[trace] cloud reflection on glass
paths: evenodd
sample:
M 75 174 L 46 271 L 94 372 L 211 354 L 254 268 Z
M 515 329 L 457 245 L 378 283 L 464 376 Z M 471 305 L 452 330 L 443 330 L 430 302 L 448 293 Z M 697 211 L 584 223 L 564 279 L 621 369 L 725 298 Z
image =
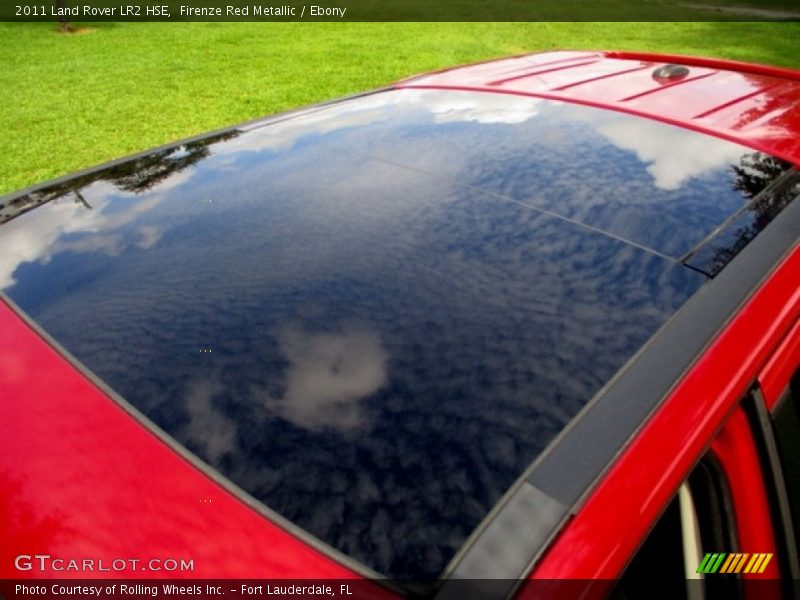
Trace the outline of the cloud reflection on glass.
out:
M 368 418 L 360 401 L 374 395 L 387 381 L 387 355 L 377 334 L 355 325 L 338 332 L 310 332 L 288 327 L 278 335 L 281 351 L 289 364 L 285 377 L 284 394 L 277 398 L 254 389 L 254 397 L 263 399 L 265 408 L 298 426 L 312 430 L 330 428 L 345 431 L 361 428 Z

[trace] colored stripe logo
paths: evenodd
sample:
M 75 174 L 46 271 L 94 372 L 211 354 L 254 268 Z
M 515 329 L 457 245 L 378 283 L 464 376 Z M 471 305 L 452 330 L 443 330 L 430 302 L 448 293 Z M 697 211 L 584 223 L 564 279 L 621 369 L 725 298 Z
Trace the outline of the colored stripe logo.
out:
M 764 572 L 767 566 L 773 557 L 773 553 L 706 553 L 696 572 L 706 574 L 714 574 L 747 573 L 760 574 Z

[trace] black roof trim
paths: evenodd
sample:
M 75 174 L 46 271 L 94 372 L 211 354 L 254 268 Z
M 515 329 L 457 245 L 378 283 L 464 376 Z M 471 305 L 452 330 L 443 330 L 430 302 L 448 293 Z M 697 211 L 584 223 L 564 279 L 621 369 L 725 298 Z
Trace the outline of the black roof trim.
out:
M 500 579 L 512 584 L 523 578 L 529 567 L 529 555 L 543 545 L 549 538 L 552 528 L 560 523 L 568 514 L 568 507 L 526 481 L 512 493 L 471 545 L 470 550 L 451 573 L 449 582 L 465 579 L 477 580 Z M 460 598 L 461 588 L 444 582 L 437 598 Z M 516 586 L 510 585 L 505 593 L 511 594 Z M 494 585 L 491 589 L 496 592 L 500 586 Z M 533 513 L 537 518 L 529 518 Z
M 483 524 L 449 566 L 447 578 L 458 578 L 464 564 L 469 564 L 479 555 L 485 559 L 482 578 L 508 578 L 508 556 L 484 552 L 496 526 L 491 521 L 504 520 L 504 527 L 522 530 L 537 529 L 537 548 L 515 546 L 514 564 L 525 563 L 527 567 L 520 577 L 530 570 L 570 515 L 574 514 L 615 458 L 639 431 L 645 422 L 767 276 L 797 244 L 800 237 L 800 202 L 793 202 L 724 269 L 696 293 L 592 400 L 527 470 Z M 527 512 L 512 509 L 530 486 L 548 500 L 547 505 L 569 507 L 557 522 L 552 519 L 554 512 L 536 507 Z M 507 597 L 515 590 L 494 586 L 495 598 Z M 440 594 L 447 598 L 448 585 L 443 584 Z M 516 524 L 505 522 L 510 514 Z M 540 530 L 549 526 L 549 535 Z

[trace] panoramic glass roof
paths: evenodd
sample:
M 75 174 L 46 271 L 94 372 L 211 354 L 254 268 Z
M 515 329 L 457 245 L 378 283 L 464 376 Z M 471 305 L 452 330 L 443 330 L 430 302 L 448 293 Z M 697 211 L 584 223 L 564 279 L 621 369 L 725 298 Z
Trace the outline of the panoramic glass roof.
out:
M 424 580 L 435 578 L 510 485 L 616 371 L 707 278 L 679 260 L 751 199 L 737 184 L 737 167 L 761 157 L 741 146 L 629 116 L 535 99 L 485 94 L 397 91 L 373 95 L 171 148 L 17 198 L 0 211 L 0 288 L 40 325 L 105 382 L 187 448 L 267 506 L 330 545 L 389 578 Z

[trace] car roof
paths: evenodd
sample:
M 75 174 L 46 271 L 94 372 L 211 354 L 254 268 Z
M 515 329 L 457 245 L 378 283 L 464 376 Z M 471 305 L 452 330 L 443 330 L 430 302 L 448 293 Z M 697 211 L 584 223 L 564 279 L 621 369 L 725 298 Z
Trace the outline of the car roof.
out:
M 796 207 L 797 175 L 784 161 L 736 143 L 630 115 L 548 99 L 457 89 L 393 89 L 242 126 L 112 164 L 5 199 L 0 277 L 4 294 L 95 375 L 211 466 L 269 507 L 343 553 L 392 578 L 430 580 L 440 574 L 493 575 L 526 564 L 738 302 L 777 261 L 792 232 L 784 213 Z M 510 519 L 528 539 L 501 556 L 490 551 Z M 668 361 L 664 348 L 687 348 Z
M 634 114 L 692 129 L 747 145 L 795 164 L 800 164 L 800 71 L 726 60 L 673 55 L 624 52 L 555 51 L 521 56 L 457 68 L 411 78 L 399 83 L 400 87 L 474 90 L 555 99 Z M 687 70 L 673 69 L 674 77 L 658 75 L 668 66 L 684 66 Z

